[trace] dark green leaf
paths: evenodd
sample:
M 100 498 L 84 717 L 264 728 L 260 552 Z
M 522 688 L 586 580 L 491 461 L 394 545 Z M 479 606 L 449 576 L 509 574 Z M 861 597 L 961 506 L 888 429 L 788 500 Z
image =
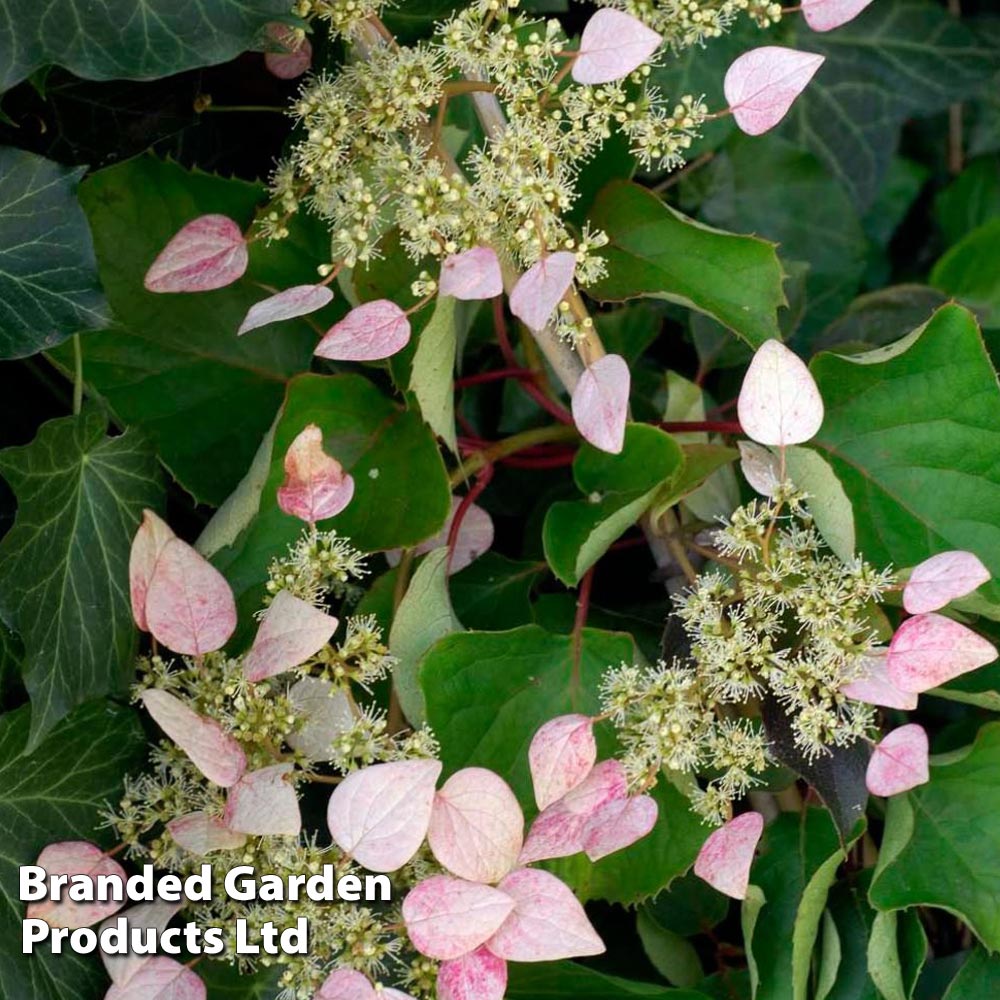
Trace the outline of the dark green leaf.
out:
M 106 419 L 94 410 L 81 415 L 47 422 L 30 445 L 0 451 L 0 470 L 18 497 L 17 521 L 0 544 L 0 613 L 25 643 L 23 677 L 32 701 L 31 749 L 74 707 L 87 699 L 122 690 L 130 673 L 136 635 L 128 592 L 129 548 L 144 507 L 160 508 L 164 496 L 154 455 L 144 440 L 134 430 L 116 438 L 105 437 Z
M 207 986 L 208 1000 L 276 1000 L 283 991 L 279 983 L 280 973 L 279 968 L 261 969 L 253 973 L 239 970 L 236 965 L 218 961 L 199 962 L 197 973 Z
M 977 948 L 961 968 L 945 994 L 944 1000 L 983 1000 L 1000 995 L 1000 955 L 991 954 L 982 948 Z
M 669 889 L 661 893 L 642 907 L 658 925 L 679 934 L 690 936 L 708 931 L 724 920 L 729 910 L 730 900 L 692 872 L 673 882 Z
M 101 810 L 121 793 L 123 774 L 141 765 L 144 749 L 142 732 L 134 711 L 99 700 L 80 707 L 51 731 L 47 739 L 29 755 L 30 709 L 26 706 L 0 717 L 0 919 L 0 933 L 7 944 L 0 951 L 0 994 L 8 1000 L 78 1000 L 99 995 L 107 980 L 97 959 L 68 953 L 53 956 L 44 949 L 31 956 L 22 955 L 19 945 L 24 904 L 18 902 L 18 865 L 34 864 L 40 851 L 50 843 L 62 840 L 91 840 L 111 846 L 98 832 Z
M 96 261 L 87 222 L 75 195 L 83 169 L 66 169 L 43 158 L 20 150 L 0 148 L 0 358 L 24 357 L 60 343 L 78 330 L 102 327 L 109 321 L 108 307 L 98 281 Z
M 458 618 L 470 629 L 488 630 L 493 629 L 503 630 L 531 623 L 532 613 L 529 595 L 535 583 L 546 568 L 544 563 L 537 562 L 515 561 L 491 551 L 476 559 L 472 564 L 453 576 L 450 581 L 451 597 Z
M 1000 327 L 1000 218 L 994 218 L 971 232 L 949 250 L 933 268 L 930 279 L 931 284 L 958 299 L 977 313 L 985 327 Z
M 934 203 L 934 215 L 948 246 L 956 243 L 977 227 L 1000 215 L 1000 158 L 993 156 L 984 156 L 974 160 L 946 187 L 938 193 Z
M 560 962 L 539 964 L 513 963 L 509 966 L 509 984 L 506 996 L 509 1000 L 620 1000 L 624 997 L 662 998 L 662 1000 L 705 1000 L 703 994 L 689 990 L 680 990 L 628 980 L 604 974 L 575 963 Z
M 742 236 L 711 229 L 681 215 L 648 190 L 626 182 L 613 182 L 600 193 L 590 217 L 593 224 L 607 233 L 611 241 L 605 252 L 609 275 L 588 290 L 594 298 L 618 301 L 643 295 L 667 299 L 711 316 L 755 346 L 778 333 L 777 308 L 786 303 L 782 289 L 783 273 L 773 244 L 752 236 Z

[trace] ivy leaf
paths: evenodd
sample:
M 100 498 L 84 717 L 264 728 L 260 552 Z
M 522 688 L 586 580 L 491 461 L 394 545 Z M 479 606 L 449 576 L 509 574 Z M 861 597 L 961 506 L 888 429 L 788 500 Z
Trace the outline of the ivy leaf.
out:
M 76 198 L 76 187 L 85 169 L 67 169 L 33 154 L 16 149 L 0 148 L 0 337 L 0 358 L 24 357 L 57 344 L 79 330 L 103 327 L 109 320 L 108 306 L 98 282 L 96 261 L 87 222 Z
M 569 586 L 574 586 L 608 549 L 615 540 L 637 521 L 653 502 L 661 488 L 679 474 L 684 464 L 684 455 L 671 436 L 651 426 L 630 423 L 627 428 L 624 447 L 620 454 L 613 455 L 588 445 L 581 447 L 573 463 L 574 479 L 587 499 L 554 503 L 547 512 L 543 528 L 543 542 L 547 560 L 558 577 Z
M 251 46 L 266 23 L 289 15 L 285 0 L 210 0 L 196 4 L 179 4 L 172 0 L 110 0 L 97 6 L 80 0 L 58 0 L 44 5 L 31 0 L 11 0 L 3 6 L 7 27 L 0 37 L 0 91 L 7 89 L 45 65 L 57 64 L 88 80 L 143 79 L 172 75 L 186 69 L 225 62 Z
M 139 433 L 132 430 L 116 438 L 105 437 L 106 419 L 96 411 L 87 411 L 79 418 L 62 418 L 44 424 L 32 444 L 0 451 L 0 471 L 18 496 L 18 513 L 13 527 L 0 544 L 0 614 L 24 641 L 23 677 L 33 705 L 29 749 L 34 749 L 53 725 L 84 700 L 125 689 L 136 639 L 128 591 L 128 561 L 131 541 L 145 508 L 159 508 L 164 498 L 155 456 Z
M 847 358 L 825 353 L 814 359 L 811 368 L 825 402 L 826 418 L 813 444 L 830 465 L 853 505 L 856 547 L 874 565 L 913 566 L 938 552 L 960 548 L 978 554 L 995 578 L 976 595 L 976 610 L 1000 618 L 1000 550 L 996 543 L 996 525 L 1000 523 L 1000 470 L 993 458 L 1000 447 L 1000 389 L 973 315 L 960 306 L 950 305 L 937 310 L 926 324 L 890 347 Z
M 217 505 L 223 502 L 245 473 L 283 400 L 288 378 L 309 368 L 317 336 L 304 318 L 286 321 L 279 329 L 257 330 L 238 338 L 237 331 L 251 306 L 261 299 L 261 284 L 285 289 L 315 278 L 315 263 L 329 253 L 328 237 L 318 220 L 298 219 L 288 239 L 269 247 L 253 243 L 247 276 L 229 287 L 200 294 L 157 295 L 144 290 L 143 281 L 148 266 L 182 225 L 205 212 L 223 213 L 243 224 L 249 221 L 264 192 L 259 185 L 184 170 L 177 165 L 146 155 L 95 173 L 80 186 L 80 197 L 93 231 L 101 278 L 119 324 L 82 339 L 86 383 L 105 401 L 122 424 L 144 429 L 153 441 L 164 464 L 197 500 Z M 71 371 L 72 355 L 67 344 L 53 353 L 60 364 Z
M 995 829 L 1000 797 L 993 776 L 1000 765 L 1000 722 L 983 725 L 971 747 L 931 760 L 929 783 L 890 799 L 883 843 L 869 895 L 872 903 L 878 910 L 887 911 L 921 905 L 940 907 L 958 915 L 993 952 L 1000 947 L 1000 839 Z
M 28 745 L 33 722 L 29 705 L 0 716 L 0 865 L 0 934 L 9 942 L 20 938 L 24 904 L 18 902 L 18 865 L 34 864 L 42 848 L 54 840 L 95 840 L 102 807 L 121 794 L 123 774 L 143 763 L 145 741 L 135 712 L 106 701 L 95 701 L 79 708 L 57 725 L 33 752 Z M 107 980 L 98 962 L 72 953 L 52 956 L 45 948 L 30 956 L 22 955 L 19 948 L 0 949 L 0 993 L 8 998 L 30 997 L 34 1000 L 69 1000 L 98 995 Z
M 611 242 L 604 252 L 608 268 L 607 276 L 587 289 L 597 299 L 618 301 L 643 295 L 666 299 L 710 316 L 754 346 L 779 335 L 777 308 L 786 304 L 782 287 L 783 273 L 773 244 L 752 236 L 737 235 L 710 228 L 680 214 L 647 189 L 619 180 L 603 188 L 589 216 L 592 224 L 607 233 Z

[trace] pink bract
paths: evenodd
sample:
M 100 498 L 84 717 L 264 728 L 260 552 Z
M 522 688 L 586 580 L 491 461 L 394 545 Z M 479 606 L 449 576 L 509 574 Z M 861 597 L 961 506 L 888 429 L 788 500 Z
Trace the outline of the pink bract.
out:
M 755 812 L 748 812 L 734 818 L 710 834 L 703 845 L 694 866 L 695 874 L 719 891 L 733 898 L 740 899 L 745 898 L 749 882 L 750 871 L 756 848 L 762 834 L 764 823 L 763 816 Z
M 230 787 L 240 779 L 246 769 L 246 758 L 238 742 L 216 721 L 195 712 L 182 701 L 166 691 L 150 688 L 142 692 L 141 699 L 147 710 L 166 735 L 184 752 L 208 780 L 222 787 Z
M 197 810 L 166 823 L 166 827 L 175 842 L 184 849 L 198 856 L 204 856 L 216 850 L 233 850 L 242 847 L 246 841 L 246 835 L 232 830 L 219 818 Z
M 171 528 L 153 511 L 146 509 L 143 513 L 143 520 L 133 539 L 130 552 L 129 567 L 130 598 L 134 620 L 141 630 L 148 630 L 146 615 L 146 603 L 148 587 L 160 555 L 167 543 L 176 537 Z
M 280 79 L 287 80 L 295 79 L 303 74 L 312 66 L 312 47 L 308 37 L 299 36 L 293 28 L 279 22 L 273 22 L 267 25 L 267 33 L 278 51 L 266 51 L 264 58 L 266 67 L 271 74 Z
M 592 721 L 588 716 L 573 714 L 558 717 L 547 722 L 536 731 L 529 748 L 528 756 L 536 803 L 543 810 L 580 784 L 590 773 L 596 761 L 597 750 Z
M 740 466 L 746 480 L 755 491 L 763 496 L 772 496 L 780 481 L 780 462 L 767 448 L 752 441 L 739 441 L 738 445 L 740 456 Z
M 567 251 L 560 251 L 542 258 L 529 268 L 520 278 L 510 293 L 509 302 L 512 313 L 526 324 L 532 330 L 536 332 L 543 330 L 556 308 L 571 286 L 576 264 L 576 255 Z
M 475 247 L 461 253 L 450 256 L 442 262 L 439 284 L 439 290 L 442 295 L 452 296 L 461 300 L 483 300 L 500 295 L 503 290 L 503 280 L 499 261 L 495 252 L 490 247 Z
M 765 342 L 756 352 L 745 376 L 738 399 L 738 417 L 744 433 L 759 444 L 773 446 L 795 445 L 810 440 L 819 430 L 824 418 L 824 406 L 814 379 L 804 363 L 779 341 L 771 339 Z
M 333 293 L 328 287 L 320 285 L 301 285 L 286 289 L 256 303 L 250 308 L 236 334 L 241 335 L 269 324 L 310 314 L 322 308 L 334 299 Z
M 585 440 L 598 449 L 613 454 L 619 454 L 623 448 L 631 382 L 628 365 L 620 356 L 609 353 L 584 369 L 572 393 L 571 408 L 575 425 Z
M 180 909 L 182 904 L 155 900 L 133 906 L 116 917 L 110 917 L 102 925 L 98 932 L 115 925 L 120 917 L 126 919 L 128 928 L 154 928 L 161 933 Z M 122 955 L 110 955 L 101 951 L 101 958 L 108 974 L 115 985 L 120 986 L 127 984 L 152 957 L 133 953 Z
M 943 607 L 953 600 L 966 596 L 991 579 L 991 573 L 976 555 L 967 551 L 957 550 L 942 552 L 925 560 L 914 568 L 904 588 L 903 595 L 903 607 L 912 614 L 935 611 Z
M 465 512 L 456 539 L 448 569 L 449 574 L 460 572 L 492 547 L 494 536 L 494 525 L 490 514 L 473 502 Z M 443 528 L 435 535 L 422 542 L 413 550 L 415 555 L 422 555 L 447 544 L 454 517 L 462 501 L 460 496 L 452 496 L 450 513 Z M 390 566 L 397 566 L 402 557 L 402 550 L 395 549 L 385 552 Z
M 289 446 L 284 459 L 285 478 L 277 493 L 278 506 L 286 513 L 311 524 L 334 517 L 346 508 L 353 498 L 355 487 L 353 478 L 345 473 L 340 463 L 323 450 L 323 432 L 317 424 L 308 424 L 295 438 Z
M 583 84 L 600 84 L 622 79 L 649 60 L 662 42 L 662 36 L 631 15 L 612 8 L 599 9 L 589 20 L 582 33 L 578 55 L 573 64 L 571 73 L 574 80 Z
M 630 846 L 649 834 L 655 826 L 658 816 L 657 802 L 649 795 L 639 795 L 621 799 L 612 799 L 596 810 L 585 825 L 583 832 L 583 850 L 591 861 L 595 862 L 611 854 Z
M 919 696 L 915 693 L 901 690 L 890 679 L 887 667 L 888 648 L 878 648 L 863 658 L 862 664 L 865 671 L 864 675 L 841 688 L 841 692 L 851 698 L 873 705 L 908 710 L 916 709 Z
M 247 246 L 242 232 L 236 222 L 224 215 L 210 214 L 195 219 L 188 223 L 170 240 L 151 265 L 145 277 L 145 287 L 148 291 L 160 293 L 175 292 L 204 292 L 227 286 L 237 280 L 245 273 L 248 262 Z
M 347 969 L 336 969 L 326 979 L 312 1000 L 378 1000 L 378 995 L 369 980 L 361 973 L 355 970 Z
M 295 668 L 314 655 L 328 643 L 338 624 L 337 619 L 285 590 L 280 590 L 275 596 L 262 621 L 251 648 L 243 663 L 244 676 L 248 681 L 255 682 Z
M 904 792 L 929 781 L 929 747 L 927 734 L 922 727 L 916 724 L 908 724 L 893 730 L 875 747 L 866 772 L 866 784 L 870 793 L 881 796 L 890 796 Z
M 887 657 L 887 672 L 892 683 L 901 690 L 914 693 L 921 693 L 996 660 L 997 651 L 990 642 L 965 626 L 935 612 L 913 616 L 902 623 L 891 640 Z
M 81 875 L 93 879 L 98 875 L 114 875 L 123 879 L 127 876 L 122 866 L 93 843 L 80 841 L 67 841 L 50 844 L 43 849 L 36 862 L 49 875 Z M 89 926 L 118 912 L 124 904 L 120 902 L 76 902 L 69 900 L 64 887 L 61 900 L 46 899 L 28 904 L 25 918 L 45 920 L 50 926 L 74 929 Z
M 796 98 L 806 86 L 824 61 L 823 56 L 778 46 L 762 46 L 739 56 L 729 67 L 724 80 L 724 93 L 737 124 L 742 131 L 750 135 L 760 135 L 777 125 L 785 116 Z
M 437 1000 L 503 1000 L 507 985 L 507 969 L 506 962 L 492 954 L 484 946 L 475 951 L 454 960 L 444 962 L 440 967 L 437 979 Z
M 375 300 L 354 308 L 328 331 L 315 349 L 315 355 L 332 360 L 353 361 L 372 361 L 388 358 L 402 350 L 410 340 L 411 328 L 406 313 L 390 300 Z
M 207 993 L 204 983 L 193 971 L 174 959 L 161 955 L 152 957 L 123 985 L 112 985 L 105 996 L 105 1000 L 205 1000 Z
M 286 780 L 295 770 L 291 763 L 281 763 L 247 773 L 229 790 L 223 819 L 226 825 L 234 831 L 256 836 L 275 835 L 297 836 L 301 830 L 301 818 L 298 800 L 294 787 Z
M 375 872 L 389 872 L 397 870 L 414 856 L 427 834 L 434 800 L 435 788 L 442 766 L 438 760 L 411 760 L 373 765 L 351 773 L 337 786 L 330 799 L 327 817 L 331 833 L 337 845 L 361 865 Z
M 832 30 L 852 20 L 868 7 L 872 0 L 803 0 L 801 5 L 804 18 L 811 29 L 818 32 L 824 32 Z

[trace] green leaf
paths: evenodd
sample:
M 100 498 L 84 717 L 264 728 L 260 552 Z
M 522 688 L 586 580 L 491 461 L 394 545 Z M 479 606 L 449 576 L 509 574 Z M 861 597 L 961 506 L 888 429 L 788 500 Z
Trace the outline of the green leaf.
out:
M 1000 955 L 991 954 L 981 947 L 976 949 L 966 961 L 955 977 L 944 996 L 944 1000 L 979 1000 L 1000 995 Z
M 731 900 L 692 872 L 674 881 L 668 890 L 661 893 L 653 900 L 645 904 L 642 909 L 660 926 L 679 934 L 689 936 L 709 931 L 727 917 Z
M 983 725 L 971 747 L 931 760 L 929 782 L 907 793 L 890 797 L 882 848 L 869 894 L 872 903 L 878 910 L 892 910 L 920 905 L 939 907 L 959 916 L 991 951 L 1000 948 L 1000 828 L 996 822 L 1000 807 L 1000 791 L 994 778 L 1000 765 L 1000 722 Z
M 31 445 L 0 451 L 0 471 L 19 499 L 16 523 L 0 544 L 0 613 L 25 643 L 23 675 L 32 703 L 31 750 L 75 706 L 88 699 L 123 690 L 129 676 L 136 638 L 128 590 L 128 560 L 131 541 L 145 507 L 158 508 L 164 503 L 160 476 L 152 451 L 136 431 L 114 438 L 105 437 L 106 419 L 97 411 L 87 411 L 79 418 L 64 418 L 44 423 Z
M 658 491 L 649 511 L 652 519 L 655 523 L 666 510 L 695 493 L 717 472 L 739 458 L 739 450 L 722 445 L 714 444 L 691 443 L 682 445 L 684 464 L 678 476 L 666 487 Z M 725 495 L 731 488 L 728 475 L 715 493 Z M 715 498 L 707 496 L 701 499 L 706 504 Z M 737 489 L 735 478 L 732 478 L 732 491 Z M 700 502 L 699 507 L 706 509 Z M 730 469 L 730 475 L 735 476 Z M 696 516 L 701 516 L 693 510 Z
M 589 221 L 607 233 L 611 241 L 605 252 L 609 274 L 587 290 L 594 298 L 618 301 L 644 295 L 666 299 L 711 316 L 755 347 L 778 334 L 777 309 L 786 303 L 782 288 L 783 273 L 773 244 L 752 236 L 743 236 L 712 229 L 683 216 L 645 188 L 626 182 L 612 182 L 598 196 Z
M 84 839 L 110 845 L 98 832 L 101 809 L 121 794 L 123 774 L 142 765 L 145 743 L 135 712 L 103 700 L 83 705 L 62 721 L 34 751 L 29 753 L 30 711 L 28 705 L 0 717 L 0 852 L 0 933 L 8 944 L 0 950 L 0 994 L 10 1000 L 70 1000 L 100 995 L 107 980 L 97 960 L 69 952 L 53 956 L 44 948 L 31 956 L 24 955 L 14 943 L 20 939 L 24 905 L 18 901 L 18 865 L 34 864 L 40 851 L 52 841 Z
M 453 609 L 448 590 L 448 546 L 443 546 L 428 553 L 415 572 L 395 613 L 389 637 L 389 646 L 398 662 L 393 671 L 393 681 L 403 712 L 412 726 L 421 726 L 426 720 L 426 705 L 419 681 L 419 661 L 432 645 L 442 637 L 462 630 L 462 626 Z
M 950 246 L 958 242 L 974 229 L 1000 215 L 1000 160 L 995 156 L 982 156 L 970 162 L 959 175 L 937 194 L 934 203 L 934 216 L 942 232 L 946 244 Z
M 803 20 L 792 19 L 784 26 L 782 43 L 823 55 L 827 60 L 792 108 L 781 128 L 783 134 L 814 153 L 851 194 L 856 204 L 864 210 L 874 201 L 898 143 L 900 127 L 907 118 L 942 111 L 951 103 L 974 94 L 989 77 L 995 65 L 995 51 L 977 37 L 967 25 L 931 0 L 878 0 L 854 20 L 829 33 L 813 33 Z
M 530 592 L 547 565 L 543 562 L 515 561 L 495 552 L 490 551 L 477 558 L 472 564 L 451 577 L 450 584 L 452 601 L 458 618 L 471 630 L 502 630 L 532 623 Z
M 869 974 L 884 1000 L 910 1000 L 916 982 L 927 955 L 927 940 L 918 918 L 914 912 L 906 911 L 899 915 L 895 910 L 876 914 L 873 920 L 867 953 Z
M 423 417 L 437 435 L 443 439 L 453 453 L 457 454 L 453 381 L 456 361 L 456 299 L 450 296 L 440 296 L 436 301 L 433 314 L 419 335 L 416 351 L 413 357 L 409 387 L 416 397 Z
M 637 932 L 646 955 L 659 973 L 672 984 L 683 987 L 697 985 L 705 975 L 697 950 L 686 938 L 657 924 L 642 908 L 637 914 Z
M 75 196 L 84 168 L 69 169 L 22 150 L 0 148 L 0 358 L 24 357 L 60 343 L 79 330 L 103 327 L 109 320 L 108 306 L 98 281 L 96 261 L 87 222 Z
M 280 970 L 276 967 L 260 969 L 252 973 L 239 969 L 236 965 L 219 960 L 212 960 L 199 963 L 197 973 L 207 987 L 208 1000 L 276 1000 L 283 991 L 280 985 Z
M 332 376 L 305 374 L 290 380 L 286 401 L 275 429 L 266 481 L 261 492 L 259 511 L 235 544 L 217 553 L 215 560 L 239 596 L 265 581 L 268 563 L 300 535 L 303 523 L 279 510 L 276 491 L 284 479 L 284 456 L 291 442 L 309 422 L 323 429 L 325 450 L 338 459 L 355 480 L 355 496 L 345 510 L 322 526 L 334 528 L 365 552 L 413 546 L 441 530 L 450 509 L 450 486 L 436 442 L 417 412 L 399 408 L 366 379 L 356 374 Z M 257 595 L 247 595 L 247 607 Z
M 828 900 L 826 916 L 831 919 L 840 944 L 841 960 L 837 968 L 836 978 L 825 1000 L 879 1000 L 875 985 L 871 980 L 868 970 L 867 951 L 871 928 L 875 914 L 868 902 L 865 889 L 872 873 L 869 868 L 859 876 L 857 885 L 839 881 L 831 890 Z
M 232 286 L 208 293 L 166 295 L 146 292 L 143 275 L 160 250 L 184 223 L 203 213 L 219 212 L 247 224 L 264 192 L 259 185 L 186 171 L 177 165 L 147 155 L 98 172 L 82 183 L 79 193 L 93 232 L 102 281 L 119 326 L 82 338 L 85 381 L 106 402 L 122 425 L 142 427 L 154 441 L 162 461 L 195 499 L 218 506 L 245 474 L 284 397 L 287 379 L 308 368 L 317 335 L 303 319 L 237 336 L 236 331 L 248 308 L 267 294 L 262 285 L 283 288 L 315 279 L 315 265 L 329 255 L 328 237 L 319 222 L 299 218 L 288 239 L 267 247 L 259 241 L 251 245 L 248 275 Z M 67 344 L 54 353 L 62 367 L 72 370 L 72 353 Z
M 808 508 L 816 527 L 831 550 L 843 560 L 848 561 L 854 557 L 856 548 L 854 509 L 844 489 L 830 465 L 819 452 L 805 447 L 793 446 L 786 449 L 786 457 L 788 476 L 797 487 L 808 494 Z
M 869 243 L 850 198 L 811 153 L 775 135 L 756 137 L 735 135 L 707 167 L 693 176 L 703 195 L 699 215 L 714 226 L 740 232 L 751 232 L 779 244 L 782 262 L 803 261 L 809 265 L 805 278 L 805 314 L 799 325 L 799 337 L 810 337 L 839 316 L 854 297 L 866 268 Z
M 58 0 L 42 5 L 33 0 L 7 0 L 3 9 L 5 28 L 0 34 L 0 90 L 6 90 L 42 66 L 55 63 L 86 79 L 102 80 L 125 78 L 142 80 L 177 73 L 187 69 L 228 61 L 252 46 L 264 25 L 271 20 L 288 19 L 288 0 L 207 0 L 194 4 L 163 0 L 107 0 L 98 5 L 79 0 Z
M 680 990 L 610 976 L 572 962 L 548 963 L 510 963 L 509 968 L 509 986 L 506 994 L 507 1000 L 592 1000 L 619 1000 L 623 997 L 661 998 L 665 1000 L 706 1000 L 703 994 L 689 990 Z
M 1000 327 L 1000 218 L 995 218 L 972 231 L 949 250 L 936 264 L 931 272 L 930 284 L 959 299 L 977 313 L 985 327 Z
M 547 560 L 557 576 L 569 586 L 575 585 L 619 537 L 640 518 L 653 501 L 661 487 L 680 472 L 684 459 L 680 448 L 667 433 L 647 425 L 629 424 L 626 428 L 624 447 L 620 454 L 612 455 L 584 443 L 574 460 L 573 469 L 577 485 L 587 499 L 554 503 L 546 513 L 543 529 L 543 544 Z
M 827 408 L 824 423 L 813 444 L 829 463 L 853 505 L 857 550 L 875 565 L 912 566 L 939 551 L 962 548 L 976 552 L 996 576 L 1000 574 L 1000 468 L 994 460 L 1000 446 L 1000 389 L 972 314 L 955 305 L 940 308 L 926 325 L 890 347 L 851 357 L 822 354 L 811 365 Z M 996 607 L 1000 596 L 995 580 L 978 591 Z
M 826 810 L 810 807 L 800 816 L 783 812 L 767 826 L 758 856 L 751 871 L 751 883 L 763 893 L 765 902 L 744 926 L 747 946 L 752 955 L 759 983 L 754 995 L 760 1000 L 806 1000 L 812 956 L 823 911 L 838 867 L 845 857 Z M 747 895 L 751 911 L 759 905 L 759 899 Z

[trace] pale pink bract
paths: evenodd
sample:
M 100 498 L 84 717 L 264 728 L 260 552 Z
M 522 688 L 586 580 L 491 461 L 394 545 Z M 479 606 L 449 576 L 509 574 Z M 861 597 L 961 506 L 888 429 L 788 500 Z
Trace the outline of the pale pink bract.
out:
M 856 17 L 871 4 L 872 0 L 802 0 L 801 7 L 804 18 L 811 29 L 817 32 L 827 32 L 843 25 Z
M 179 292 L 204 292 L 224 287 L 239 279 L 245 273 L 248 263 L 247 245 L 240 227 L 230 218 L 217 214 L 208 214 L 192 220 L 179 230 L 155 259 L 146 274 L 144 284 L 148 291 L 160 293 Z
M 266 325 L 310 314 L 322 308 L 333 300 L 333 293 L 328 287 L 321 285 L 300 285 L 286 289 L 256 303 L 249 309 L 237 332 L 238 337 Z
M 916 709 L 919 696 L 915 693 L 901 690 L 890 679 L 887 666 L 888 648 L 876 648 L 862 658 L 862 665 L 865 672 L 861 677 L 843 686 L 841 692 L 851 698 L 873 705 L 908 710 Z
M 589 859 L 594 862 L 634 844 L 649 834 L 655 826 L 658 816 L 658 805 L 650 795 L 634 795 L 624 799 L 612 799 L 602 805 L 591 815 L 583 829 L 583 849 Z
M 36 862 L 49 875 L 82 875 L 94 880 L 97 875 L 114 875 L 123 879 L 127 876 L 120 864 L 95 845 L 85 841 L 65 841 L 48 845 L 41 852 Z M 76 902 L 69 899 L 65 887 L 60 900 L 45 899 L 27 904 L 26 919 L 43 919 L 52 927 L 75 929 L 89 926 L 117 913 L 125 903 L 112 901 Z
M 291 26 L 278 22 L 273 22 L 267 25 L 267 33 L 274 45 L 275 51 L 267 51 L 264 56 L 265 66 L 272 75 L 283 80 L 296 79 L 308 70 L 312 63 L 312 47 L 308 37 L 300 36 Z
M 939 553 L 923 561 L 914 568 L 904 587 L 903 596 L 903 607 L 912 614 L 936 611 L 952 601 L 966 596 L 991 579 L 991 573 L 976 555 L 968 551 L 954 550 Z
M 823 56 L 778 46 L 762 46 L 739 56 L 729 67 L 724 80 L 724 93 L 737 124 L 742 131 L 750 135 L 760 135 L 777 125 L 785 116 L 796 98 L 806 86 L 824 61 Z
M 157 955 L 144 962 L 140 969 L 122 985 L 112 985 L 105 996 L 105 1000 L 205 1000 L 207 993 L 204 982 L 190 969 L 174 959 L 164 955 Z
M 365 303 L 353 309 L 341 320 L 329 329 L 315 349 L 315 355 L 331 360 L 352 361 L 372 361 L 388 358 L 402 350 L 409 343 L 411 328 L 406 313 L 391 301 L 383 299 Z
M 571 408 L 575 425 L 585 440 L 595 447 L 607 453 L 617 454 L 622 451 L 627 420 L 631 379 L 627 363 L 620 355 L 610 354 L 602 357 L 584 369 L 572 393 Z
M 887 672 L 892 683 L 901 690 L 919 694 L 991 662 L 997 657 L 997 651 L 990 642 L 962 624 L 935 613 L 914 615 L 902 623 L 891 640 L 887 657 Z
M 301 830 L 301 819 L 298 798 L 294 788 L 287 779 L 296 770 L 291 763 L 281 763 L 246 773 L 228 792 L 223 820 L 231 830 L 255 836 L 278 835 L 297 836 Z
M 865 784 L 872 795 L 889 796 L 904 792 L 929 781 L 928 738 L 923 728 L 916 724 L 907 724 L 888 733 L 875 748 L 867 768 Z
M 623 79 L 651 58 L 662 42 L 662 36 L 631 15 L 612 8 L 603 8 L 594 13 L 585 26 L 581 37 L 579 53 L 574 61 L 571 74 L 576 82 L 584 84 L 600 84 Z
M 487 948 L 481 947 L 475 951 L 456 959 L 444 962 L 440 967 L 437 979 L 437 1000 L 503 1000 L 507 985 L 507 969 L 506 962 L 492 954 Z
M 130 597 L 133 616 L 137 626 L 144 631 L 148 630 L 146 615 L 146 602 L 149 583 L 152 578 L 159 557 L 167 543 L 176 537 L 171 528 L 158 515 L 146 508 L 143 512 L 143 519 L 133 539 L 130 551 L 129 568 Z
M 491 248 L 479 246 L 448 257 L 442 262 L 439 283 L 440 294 L 454 297 L 461 300 L 482 300 L 492 298 L 501 294 L 503 290 L 503 281 L 500 264 L 496 254 Z
M 536 803 L 542 811 L 580 784 L 590 773 L 596 761 L 597 751 L 592 719 L 584 715 L 572 714 L 551 719 L 537 730 L 529 747 L 528 756 Z
M 283 511 L 310 524 L 336 516 L 346 508 L 353 498 L 355 487 L 354 479 L 344 471 L 340 463 L 323 450 L 323 432 L 317 424 L 308 424 L 295 438 L 287 449 L 284 460 L 285 479 L 277 491 L 277 502 Z
M 509 302 L 512 313 L 521 320 L 532 330 L 536 332 L 543 330 L 559 303 L 568 291 L 572 283 L 576 264 L 576 255 L 567 251 L 560 251 L 541 258 L 521 276 L 510 293 Z
M 295 668 L 320 651 L 329 641 L 337 627 L 338 620 L 286 590 L 279 590 L 263 618 L 250 650 L 244 660 L 243 669 L 245 680 L 256 682 Z
M 175 842 L 184 849 L 198 856 L 203 856 L 217 850 L 233 850 L 242 847 L 246 841 L 246 835 L 232 830 L 219 818 L 199 810 L 179 817 L 167 823 L 166 828 Z
M 694 869 L 695 874 L 719 891 L 733 898 L 744 899 L 748 888 L 750 871 L 757 845 L 763 832 L 764 820 L 760 813 L 748 812 L 734 818 L 711 833 L 703 845 L 695 862 Z

